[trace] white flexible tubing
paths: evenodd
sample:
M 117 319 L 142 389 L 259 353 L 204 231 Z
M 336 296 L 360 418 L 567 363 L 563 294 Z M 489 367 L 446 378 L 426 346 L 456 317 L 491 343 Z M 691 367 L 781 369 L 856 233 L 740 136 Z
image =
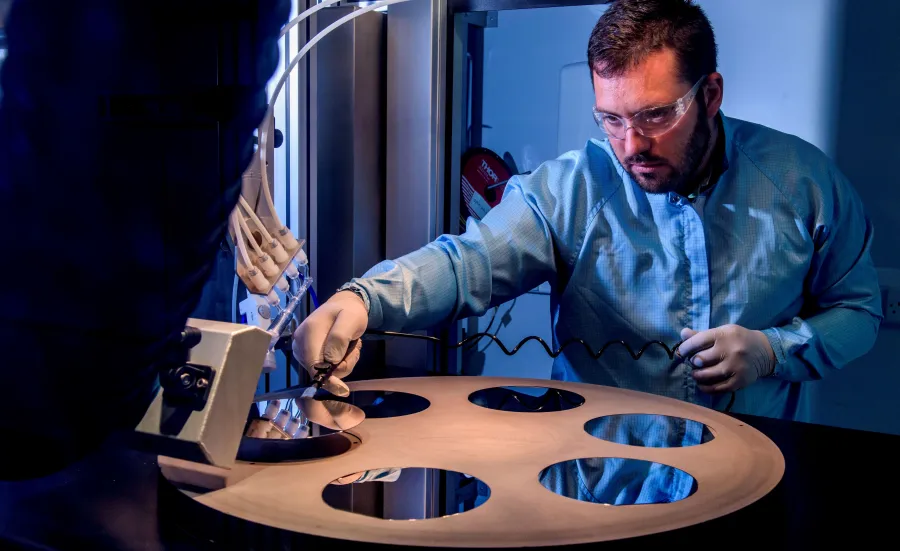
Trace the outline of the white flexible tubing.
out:
M 235 238 L 235 243 L 238 248 L 245 265 L 246 269 L 251 270 L 253 266 L 246 248 L 240 225 L 237 223 L 236 216 L 236 210 L 232 215 L 231 223 Z
M 267 170 L 265 164 L 264 148 L 266 143 L 265 136 L 260 136 L 259 147 L 262 172 L 262 182 L 263 194 L 271 213 L 280 229 L 284 229 L 285 225 L 280 220 L 277 214 L 271 194 L 268 187 Z M 292 28 L 318 11 L 324 8 L 339 2 L 341 0 L 326 0 L 306 10 L 290 21 L 282 28 L 279 34 L 279 39 L 289 32 Z M 268 126 L 268 112 L 263 124 L 262 129 Z M 280 93 L 280 85 L 273 95 L 275 99 Z M 285 73 L 286 76 L 293 68 L 293 64 Z
M 318 33 L 304 45 L 304 46 L 295 56 L 276 84 L 261 128 L 264 129 L 268 127 L 270 118 L 274 117 L 274 106 L 289 75 L 294 68 L 313 46 L 335 29 L 357 17 L 379 8 L 410 0 L 381 0 L 348 14 L 334 22 Z M 260 165 L 262 176 L 262 186 L 263 194 L 272 213 L 276 212 L 269 188 L 265 154 L 268 137 L 267 132 L 261 130 L 259 140 L 259 147 Z M 284 228 L 280 220 L 277 220 L 278 224 Z
M 353 19 L 373 10 L 390 5 L 408 1 L 410 0 L 381 0 L 358 10 L 352 12 L 334 22 L 318 33 L 304 45 L 304 46 L 295 56 L 276 84 L 270 101 L 266 119 L 272 117 L 275 104 L 288 76 L 301 59 L 306 55 L 311 48 L 336 28 Z M 264 132 L 259 144 L 263 145 L 267 137 Z M 265 151 L 264 147 L 260 147 L 261 152 Z
M 265 150 L 267 139 L 267 133 L 261 130 L 258 150 L 259 154 L 261 171 L 261 186 L 264 198 L 271 213 L 280 231 L 286 227 L 279 218 L 269 189 L 268 172 L 266 164 Z M 269 119 L 274 110 L 270 107 L 263 122 L 261 129 L 267 127 Z
M 259 144 L 260 158 L 260 165 L 262 169 L 263 195 L 279 229 L 284 229 L 285 225 L 280 220 L 277 214 L 271 194 L 268 188 L 268 184 L 264 153 L 265 141 L 264 136 L 260 136 Z M 341 0 L 325 0 L 306 10 L 283 26 L 279 34 L 279 39 L 289 32 L 292 28 L 323 8 L 330 6 Z M 264 121 L 263 129 L 268 123 L 268 111 Z M 278 89 L 274 95 L 275 98 L 281 92 Z M 286 71 L 286 75 L 290 73 L 291 68 Z
M 243 209 L 250 217 L 251 219 L 263 235 L 265 241 L 269 243 L 274 240 L 268 232 L 263 224 L 254 211 L 252 207 L 243 196 L 240 196 L 240 205 Z
M 273 322 L 267 331 L 269 332 L 272 337 L 269 348 L 271 350 L 277 342 L 288 323 L 299 306 L 303 297 L 313 282 L 311 278 L 306 278 L 301 284 L 296 294 L 290 300 L 287 305 Z
M 262 250 L 260 246 L 256 241 L 243 216 L 239 214 L 235 214 L 243 231 L 248 237 L 247 240 L 250 241 L 251 245 L 258 256 L 262 257 L 266 254 Z
M 288 32 L 295 26 L 316 12 L 324 8 L 339 2 L 341 0 L 325 0 L 325 1 L 317 4 L 301 13 L 296 17 L 285 25 L 280 32 L 279 38 L 283 37 Z

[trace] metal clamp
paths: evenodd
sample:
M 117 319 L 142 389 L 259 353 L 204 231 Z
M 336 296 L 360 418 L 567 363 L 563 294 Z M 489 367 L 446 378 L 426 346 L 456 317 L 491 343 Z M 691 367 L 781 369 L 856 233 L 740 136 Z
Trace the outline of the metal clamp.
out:
M 190 350 L 200 342 L 202 335 L 200 331 L 192 327 L 186 327 L 176 348 L 165 363 L 159 374 L 160 385 L 163 390 L 163 397 L 166 403 L 176 407 L 185 407 L 199 412 L 205 407 L 216 371 L 209 366 L 189 362 Z

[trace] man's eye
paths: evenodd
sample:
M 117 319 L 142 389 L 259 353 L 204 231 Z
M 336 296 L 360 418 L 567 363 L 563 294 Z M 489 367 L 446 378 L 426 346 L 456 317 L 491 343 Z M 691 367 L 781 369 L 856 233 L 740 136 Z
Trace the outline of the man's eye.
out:
M 673 113 L 673 107 L 661 107 L 659 108 L 655 108 L 644 112 L 642 117 L 646 122 L 655 123 L 660 123 L 665 122 L 670 119 Z
M 610 115 L 602 115 L 602 121 L 604 125 L 612 127 L 620 126 L 622 124 L 621 120 L 617 117 Z

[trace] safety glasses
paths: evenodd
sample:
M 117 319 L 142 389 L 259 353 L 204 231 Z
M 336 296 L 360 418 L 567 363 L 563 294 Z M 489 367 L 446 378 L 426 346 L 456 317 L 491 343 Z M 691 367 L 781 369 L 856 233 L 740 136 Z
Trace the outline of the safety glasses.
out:
M 625 138 L 628 129 L 633 128 L 643 136 L 650 138 L 661 136 L 673 128 L 681 119 L 690 107 L 702 83 L 706 80 L 707 76 L 703 76 L 683 97 L 670 104 L 643 110 L 630 117 L 622 117 L 599 111 L 594 106 L 593 113 L 595 121 L 610 137 L 621 140 Z

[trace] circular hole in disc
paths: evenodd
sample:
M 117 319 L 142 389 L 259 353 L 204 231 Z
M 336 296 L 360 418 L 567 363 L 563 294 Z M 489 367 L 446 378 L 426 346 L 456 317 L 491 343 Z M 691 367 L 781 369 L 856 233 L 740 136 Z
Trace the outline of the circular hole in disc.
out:
M 386 418 L 404 416 L 422 412 L 430 406 L 430 401 L 423 397 L 413 394 L 402 392 L 380 390 L 370 391 L 365 390 L 359 391 L 351 391 L 348 397 L 336 397 L 321 389 L 316 396 L 316 400 L 326 400 L 346 402 L 355 406 L 363 411 L 366 419 Z
M 482 505 L 490 496 L 490 488 L 478 479 L 459 472 L 419 467 L 382 468 L 353 473 L 343 476 L 327 485 L 322 494 L 323 500 L 334 509 L 387 520 L 424 520 L 463 513 Z M 448 489 L 447 495 L 452 496 L 443 507 L 433 507 L 425 504 L 421 497 L 432 484 L 439 484 Z
M 570 391 L 555 388 L 522 386 L 492 387 L 476 391 L 469 395 L 469 401 L 479 406 L 491 409 L 514 412 L 547 412 L 562 411 L 575 408 L 584 404 L 585 400 L 582 396 Z
M 705 424 L 688 419 L 654 414 L 616 414 L 593 419 L 585 423 L 584 430 L 590 435 L 600 439 L 624 445 L 659 448 L 687 447 L 702 444 L 712 440 L 714 435 Z
M 565 461 L 549 466 L 540 472 L 539 481 L 546 489 L 568 498 L 586 502 L 610 505 L 631 505 L 673 503 L 686 498 L 696 492 L 697 486 L 696 480 L 686 472 L 664 464 L 634 459 L 607 457 L 603 458 L 588 458 Z

